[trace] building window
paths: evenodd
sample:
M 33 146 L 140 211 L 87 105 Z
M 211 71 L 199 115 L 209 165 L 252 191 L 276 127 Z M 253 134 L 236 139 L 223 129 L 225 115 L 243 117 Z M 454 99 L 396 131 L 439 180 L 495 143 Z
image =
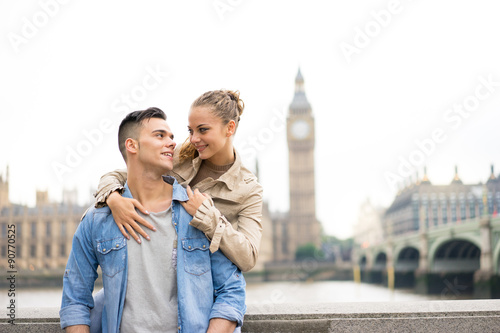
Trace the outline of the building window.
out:
M 478 216 L 482 216 L 484 213 L 484 207 L 483 200 L 481 199 L 479 200 L 478 201 Z
M 36 245 L 31 245 L 30 248 L 30 257 L 35 258 L 36 256 Z
M 451 214 L 452 222 L 456 222 L 457 220 L 457 213 L 456 200 L 453 199 L 451 202 Z
M 433 216 L 434 226 L 437 226 L 438 224 L 438 218 L 439 220 L 438 211 L 438 205 L 436 200 L 434 199 L 433 198 L 432 205 L 432 212 Z
M 442 224 L 447 224 L 448 220 L 448 211 L 447 202 L 443 200 L 441 203 L 442 219 Z
M 51 223 L 52 222 L 48 221 L 46 223 L 46 237 L 51 237 Z
M 16 238 L 19 239 L 22 237 L 22 224 L 20 221 L 18 224 L 17 222 L 16 229 Z
M 7 247 L 6 245 L 2 245 L 1 248 L 1 257 L 5 258 L 6 256 L 7 258 Z
M 61 239 L 65 239 L 66 237 L 66 221 L 63 220 L 61 224 Z
M 423 211 L 425 215 L 425 227 L 428 228 L 429 226 L 429 215 L 430 215 L 428 202 L 429 201 L 425 200 L 423 202 Z
M 285 223 L 282 224 L 283 236 L 281 240 L 282 244 L 282 251 L 284 254 L 288 254 L 288 243 L 289 239 L 288 238 L 287 227 Z
M 1 226 L 1 237 L 3 238 L 7 238 L 7 225 L 6 223 L 2 223 Z
M 16 254 L 17 258 L 22 258 L 22 246 L 20 245 L 16 245 Z
M 45 253 L 46 257 L 51 257 L 51 245 L 49 244 L 48 243 L 45 247 Z
M 470 199 L 469 202 L 469 217 L 470 219 L 474 219 L 476 216 L 476 207 L 474 199 Z
M 32 222 L 31 225 L 31 237 L 32 239 L 36 239 L 37 237 L 37 227 L 36 222 Z
M 466 214 L 466 204 L 465 200 L 461 200 L 460 203 L 460 217 L 462 221 L 463 221 L 467 219 Z
M 497 214 L 500 207 L 500 192 L 496 192 L 495 195 L 496 200 L 495 201 L 495 205 L 494 214 Z
M 60 249 L 60 256 L 62 257 L 66 257 L 66 244 L 61 244 Z
M 412 230 L 418 230 L 419 228 L 419 201 L 413 201 L 412 204 L 413 225 L 414 226 L 407 226 L 409 227 L 405 228 L 407 230 L 402 230 L 402 232 L 406 232 Z
M 492 193 L 489 190 L 487 195 L 488 205 L 488 212 L 491 216 L 493 214 L 494 210 L 494 205 Z

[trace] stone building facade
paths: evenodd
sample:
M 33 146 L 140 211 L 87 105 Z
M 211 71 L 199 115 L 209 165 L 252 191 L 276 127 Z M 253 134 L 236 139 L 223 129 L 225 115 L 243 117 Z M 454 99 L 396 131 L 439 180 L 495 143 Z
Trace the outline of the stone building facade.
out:
M 485 214 L 495 217 L 498 213 L 500 205 L 500 181 L 494 174 L 493 166 L 491 166 L 491 172 L 485 183 L 471 184 L 464 184 L 457 173 L 459 169 L 455 168 L 455 174 L 449 185 L 435 185 L 431 183 L 425 171 L 422 179 L 400 191 L 384 215 L 383 220 L 384 236 L 392 235 L 396 236 L 419 231 L 422 222 L 427 229 L 437 226 L 449 224 L 459 224 L 463 221 L 477 218 Z
M 7 270 L 9 249 L 7 240 L 8 235 L 15 231 L 15 266 L 17 270 L 42 271 L 65 267 L 70 252 L 73 235 L 86 208 L 76 204 L 75 191 L 65 191 L 62 203 L 51 203 L 48 198 L 48 191 L 36 191 L 36 206 L 32 207 L 11 203 L 9 199 L 9 180 L 8 171 L 4 177 L 0 176 L 0 267 Z

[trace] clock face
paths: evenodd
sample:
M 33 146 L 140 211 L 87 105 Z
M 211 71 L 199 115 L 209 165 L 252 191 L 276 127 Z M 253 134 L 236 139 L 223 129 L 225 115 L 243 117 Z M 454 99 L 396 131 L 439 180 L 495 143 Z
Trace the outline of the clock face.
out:
M 291 129 L 291 130 L 293 137 L 299 140 L 304 139 L 308 137 L 310 132 L 310 126 L 308 122 L 304 120 L 297 120 L 292 124 Z

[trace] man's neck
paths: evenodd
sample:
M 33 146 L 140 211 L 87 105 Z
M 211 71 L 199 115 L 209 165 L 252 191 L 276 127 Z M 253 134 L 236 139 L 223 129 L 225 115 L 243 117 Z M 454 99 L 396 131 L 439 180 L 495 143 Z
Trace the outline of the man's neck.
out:
M 129 165 L 127 175 L 127 183 L 133 198 L 138 200 L 149 212 L 159 212 L 167 210 L 170 207 L 172 199 L 172 185 L 170 185 L 163 180 L 162 175 L 157 172 L 145 170 L 141 168 L 135 168 Z

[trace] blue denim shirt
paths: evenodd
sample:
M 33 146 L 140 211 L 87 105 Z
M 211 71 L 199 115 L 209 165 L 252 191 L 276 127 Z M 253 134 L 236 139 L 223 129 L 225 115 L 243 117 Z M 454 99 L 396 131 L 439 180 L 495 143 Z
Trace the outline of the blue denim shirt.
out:
M 172 220 L 178 236 L 177 253 L 178 322 L 179 332 L 207 332 L 210 318 L 221 318 L 237 322 L 236 332 L 240 331 L 246 309 L 245 302 L 245 281 L 239 269 L 219 251 L 210 254 L 208 240 L 203 233 L 189 224 L 192 218 L 184 209 L 179 202 L 188 200 L 185 189 L 176 182 L 173 185 Z M 74 236 L 72 248 L 64 274 L 62 304 L 60 312 L 61 328 L 74 325 L 90 325 L 90 310 L 95 306 L 92 294 L 97 276 L 97 267 L 101 266 L 104 289 L 104 307 L 102 315 L 102 324 L 103 332 L 119 332 L 127 284 L 127 241 L 123 236 L 117 226 L 108 207 L 90 209 L 81 222 Z M 123 196 L 131 198 L 130 190 L 126 184 Z

